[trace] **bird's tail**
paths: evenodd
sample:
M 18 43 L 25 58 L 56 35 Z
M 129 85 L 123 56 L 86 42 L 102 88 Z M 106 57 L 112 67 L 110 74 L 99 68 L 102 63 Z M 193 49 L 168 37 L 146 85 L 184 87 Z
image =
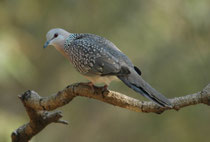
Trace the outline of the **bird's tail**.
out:
M 145 81 L 144 81 L 142 77 L 135 72 L 131 72 L 129 75 L 125 76 L 118 76 L 119 79 L 124 82 L 127 86 L 131 88 L 135 91 L 141 94 L 151 100 L 158 104 L 159 106 L 164 107 L 168 107 L 172 108 L 173 106 L 169 100 L 164 96 L 153 88 Z

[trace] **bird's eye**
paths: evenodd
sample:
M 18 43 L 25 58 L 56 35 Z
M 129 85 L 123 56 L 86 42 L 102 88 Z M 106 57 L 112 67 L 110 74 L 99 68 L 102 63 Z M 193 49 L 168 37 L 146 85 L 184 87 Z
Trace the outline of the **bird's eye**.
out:
M 55 39 L 58 35 L 58 33 L 55 33 L 54 36 Z

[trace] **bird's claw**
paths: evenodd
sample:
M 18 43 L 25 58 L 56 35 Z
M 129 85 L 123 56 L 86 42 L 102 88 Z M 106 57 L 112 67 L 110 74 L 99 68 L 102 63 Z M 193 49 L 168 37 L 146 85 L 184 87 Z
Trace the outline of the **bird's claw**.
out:
M 101 87 L 102 91 L 102 97 L 105 98 L 105 97 L 104 93 L 107 91 L 108 85 L 103 85 L 105 86 Z
M 92 82 L 88 82 L 87 85 L 92 89 L 90 90 L 94 90 L 94 84 Z

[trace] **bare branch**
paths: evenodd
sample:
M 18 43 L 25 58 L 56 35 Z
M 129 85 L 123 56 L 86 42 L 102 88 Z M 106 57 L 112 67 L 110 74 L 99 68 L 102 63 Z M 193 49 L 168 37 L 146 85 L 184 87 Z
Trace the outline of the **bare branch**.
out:
M 107 103 L 134 111 L 139 112 L 151 112 L 159 114 L 167 110 L 179 110 L 179 109 L 187 106 L 194 105 L 202 103 L 205 104 L 210 105 L 210 83 L 201 91 L 193 94 L 175 98 L 170 99 L 174 107 L 172 108 L 164 108 L 160 107 L 154 103 L 150 102 L 140 101 L 120 93 L 108 90 L 104 90 L 104 88 L 90 86 L 86 83 L 77 83 L 79 84 L 74 84 L 66 87 L 64 90 L 60 91 L 56 94 L 52 95 L 48 97 L 42 97 L 38 95 L 35 91 L 28 91 L 19 97 L 24 105 L 29 116 L 30 122 L 21 126 L 16 130 L 12 134 L 12 142 L 27 142 L 34 136 L 47 126 L 49 124 L 53 122 L 56 123 L 68 124 L 68 122 L 64 120 L 59 120 L 62 116 L 61 111 L 48 112 L 57 109 L 55 108 L 61 107 L 69 103 L 73 98 L 77 96 L 81 96 L 96 99 Z

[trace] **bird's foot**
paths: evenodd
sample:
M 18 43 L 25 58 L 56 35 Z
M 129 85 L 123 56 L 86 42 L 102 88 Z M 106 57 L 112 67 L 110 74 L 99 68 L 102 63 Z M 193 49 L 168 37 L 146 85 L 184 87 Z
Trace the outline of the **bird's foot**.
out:
M 97 91 L 95 89 L 97 88 L 101 90 L 102 94 L 102 97 L 105 98 L 104 93 L 105 92 L 107 91 L 108 85 L 104 85 L 103 87 L 99 87 L 95 86 L 92 82 L 88 82 L 87 84 L 92 90 Z
M 108 86 L 109 85 L 104 85 L 102 88 L 105 90 L 107 90 Z
M 107 91 L 108 85 L 103 85 L 105 86 L 101 87 L 102 91 L 102 97 L 105 98 L 105 97 L 104 93 Z
M 90 87 L 90 89 L 94 91 L 94 92 L 98 90 L 99 91 L 100 90 L 103 98 L 105 98 L 104 92 L 105 93 L 107 91 L 108 85 L 105 85 L 101 87 L 95 86 L 92 82 L 89 82 L 85 83 L 80 83 L 81 85 L 85 85 L 89 87 Z
M 108 85 L 105 85 L 102 87 L 95 86 L 92 82 L 87 82 L 89 83 L 84 83 L 84 85 L 88 85 L 88 86 L 92 88 L 90 89 L 94 89 L 94 87 L 101 89 L 102 91 L 106 91 L 108 87 Z
M 94 86 L 95 87 L 93 83 L 92 82 L 89 82 L 85 83 L 79 83 L 82 85 L 88 86 L 93 90 L 94 90 Z
M 92 82 L 88 82 L 87 85 L 92 89 L 90 90 L 94 90 L 94 84 Z

